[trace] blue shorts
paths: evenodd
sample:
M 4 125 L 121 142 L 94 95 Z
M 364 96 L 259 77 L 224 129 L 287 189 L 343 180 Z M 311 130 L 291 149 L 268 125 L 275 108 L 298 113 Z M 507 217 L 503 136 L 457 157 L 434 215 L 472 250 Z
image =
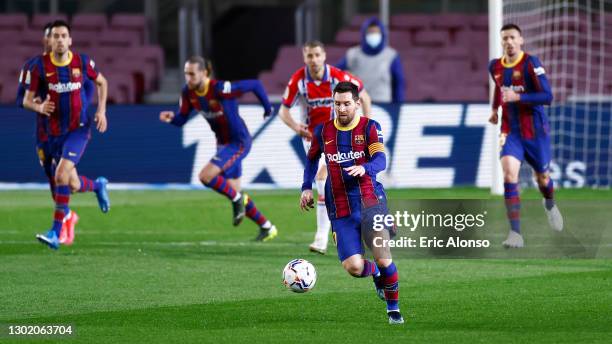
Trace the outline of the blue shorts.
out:
M 551 158 L 551 150 L 550 135 L 540 135 L 532 139 L 525 139 L 521 137 L 519 133 L 511 133 L 506 136 L 505 142 L 501 148 L 500 157 L 511 155 L 522 162 L 525 160 L 530 164 L 537 173 L 543 173 L 548 171 Z
M 374 215 L 379 214 L 388 215 L 388 210 L 385 202 L 369 208 L 361 209 L 359 202 L 351 202 L 352 210 L 351 215 L 340 218 L 330 220 L 333 233 L 334 242 L 336 243 L 339 261 L 343 261 L 353 255 L 358 254 L 364 255 L 364 235 L 366 230 L 371 230 Z
M 231 179 L 240 178 L 242 174 L 242 161 L 249 153 L 251 146 L 250 144 L 238 143 L 228 143 L 230 144 L 217 146 L 217 151 L 214 157 L 209 162 L 219 167 L 222 171 L 223 176 Z
M 38 156 L 40 164 L 44 171 L 46 176 L 50 179 L 53 175 L 53 160 L 51 155 L 49 141 L 43 142 L 37 142 L 36 147 L 37 156 Z
M 66 159 L 72 161 L 75 165 L 78 164 L 84 153 L 87 144 L 90 138 L 90 127 L 83 127 L 59 136 L 51 137 L 49 139 L 50 152 L 55 164 L 59 164 L 60 159 Z

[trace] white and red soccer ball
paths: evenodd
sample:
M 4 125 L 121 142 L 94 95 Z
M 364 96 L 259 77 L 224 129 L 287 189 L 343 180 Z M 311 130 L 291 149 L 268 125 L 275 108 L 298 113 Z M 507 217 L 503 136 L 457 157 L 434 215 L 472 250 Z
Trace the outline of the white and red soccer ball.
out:
M 315 286 L 317 279 L 316 271 L 313 265 L 305 259 L 294 259 L 287 264 L 283 270 L 283 282 L 285 286 L 294 292 L 301 293 L 307 292 Z

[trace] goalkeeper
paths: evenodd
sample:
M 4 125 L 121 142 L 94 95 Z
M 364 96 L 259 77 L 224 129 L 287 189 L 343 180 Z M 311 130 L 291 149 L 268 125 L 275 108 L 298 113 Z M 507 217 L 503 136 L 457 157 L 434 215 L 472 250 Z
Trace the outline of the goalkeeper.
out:
M 538 58 L 522 51 L 523 39 L 521 30 L 516 24 L 506 24 L 501 29 L 503 56 L 490 62 L 489 72 L 495 84 L 492 113 L 489 122 L 493 124 L 498 124 L 498 107 L 502 107 L 500 143 L 501 150 L 500 154 L 504 180 L 504 195 L 510 229 L 507 239 L 502 244 L 506 247 L 518 248 L 523 247 L 524 243 L 520 227 L 520 200 L 518 188 L 518 177 L 521 164 L 526 160 L 534 170 L 539 188 L 544 198 L 543 203 L 550 227 L 557 231 L 563 230 L 563 219 L 554 201 L 554 186 L 549 174 L 549 165 L 551 160 L 550 127 L 543 106 L 551 103 L 553 96 L 543 67 Z

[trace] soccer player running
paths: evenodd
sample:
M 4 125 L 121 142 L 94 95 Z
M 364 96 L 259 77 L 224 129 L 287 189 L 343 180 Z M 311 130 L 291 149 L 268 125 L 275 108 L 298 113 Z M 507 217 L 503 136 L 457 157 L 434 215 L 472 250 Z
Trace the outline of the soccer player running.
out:
M 314 207 L 312 187 L 321 154 L 326 158 L 328 174 L 325 185 L 327 210 L 337 246 L 338 255 L 344 269 L 354 277 L 373 277 L 378 296 L 386 301 L 389 324 L 400 324 L 404 322 L 399 309 L 399 294 L 398 273 L 388 248 L 375 247 L 374 235 L 389 240 L 389 230 L 383 230 L 377 233 L 367 226 L 376 214 L 385 215 L 389 212 L 386 205 L 386 196 L 382 185 L 376 179 L 376 174 L 386 169 L 386 156 L 384 151 L 382 130 L 379 123 L 371 119 L 357 115 L 357 109 L 361 106 L 358 87 L 350 82 L 340 82 L 334 87 L 333 96 L 336 119 L 326 121 L 315 128 L 310 148 L 307 155 L 300 201 L 300 206 L 304 211 Z M 375 262 L 364 259 L 363 241 L 372 249 Z
M 489 122 L 493 124 L 498 124 L 498 107 L 502 106 L 502 118 L 500 140 L 501 150 L 500 154 L 504 180 L 504 195 L 510 229 L 507 239 L 502 243 L 504 247 L 519 248 L 525 246 L 520 227 L 520 200 L 518 186 L 519 170 L 524 159 L 531 165 L 535 173 L 539 189 L 544 198 L 543 203 L 550 227 L 557 231 L 563 230 L 563 219 L 555 203 L 553 182 L 549 174 L 549 166 L 551 159 L 551 152 L 548 120 L 542 105 L 549 105 L 553 97 L 544 69 L 538 58 L 522 51 L 523 39 L 520 28 L 514 24 L 506 24 L 501 29 L 501 38 L 504 55 L 500 58 L 492 60 L 489 65 L 489 72 L 495 84 L 492 113 Z
M 225 81 L 212 79 L 212 68 L 209 62 L 199 56 L 195 56 L 188 59 L 184 66 L 184 72 L 186 84 L 183 88 L 179 102 L 178 115 L 171 111 L 162 111 L 159 117 L 161 121 L 181 127 L 185 124 L 194 110 L 203 116 L 209 124 L 216 137 L 217 143 L 217 150 L 215 155 L 203 168 L 199 174 L 200 181 L 206 186 L 225 196 L 232 202 L 233 216 L 233 226 L 240 224 L 245 214 L 260 227 L 260 231 L 255 240 L 260 241 L 268 241 L 277 236 L 277 229 L 257 208 L 249 196 L 241 192 L 242 161 L 250 151 L 252 139 L 244 122 L 238 112 L 238 104 L 236 98 L 247 92 L 253 92 L 264 107 L 264 119 L 272 115 L 273 109 L 262 85 L 258 80 Z
M 94 118 L 96 128 L 103 133 L 107 130 L 106 109 L 107 81 L 95 68 L 95 63 L 86 55 L 74 53 L 70 50 L 71 43 L 70 27 L 66 22 L 59 20 L 51 23 L 50 32 L 51 53 L 40 56 L 33 62 L 25 78 L 28 85 L 23 101 L 23 107 L 48 117 L 47 129 L 49 154 L 54 165 L 54 175 L 55 189 L 54 200 L 56 205 L 51 229 L 45 234 L 39 234 L 35 237 L 42 243 L 53 249 L 58 249 L 60 245 L 59 237 L 64 218 L 70 213 L 69 203 L 71 191 L 95 192 L 101 209 L 105 214 L 111 208 L 106 188 L 107 180 L 103 176 L 93 181 L 77 174 L 76 167 L 82 156 L 90 136 L 91 119 L 86 111 L 89 100 L 85 84 L 88 79 L 93 80 L 97 86 L 98 94 L 98 106 Z M 34 99 L 38 94 L 42 97 L 40 103 Z
M 41 166 L 48 179 L 52 198 L 55 201 L 55 183 L 53 173 L 53 162 L 49 151 L 48 130 L 48 116 L 38 113 L 36 115 L 36 151 Z M 21 68 L 16 99 L 16 105 L 23 108 L 23 100 L 26 90 L 30 86 L 26 81 L 26 77 L 27 73 L 40 57 L 47 54 L 51 51 L 50 36 L 52 23 L 50 22 L 44 25 L 42 42 L 43 46 L 43 54 L 28 59 Z M 74 229 L 79 220 L 79 216 L 74 210 L 70 210 L 64 219 L 59 238 L 60 244 L 71 245 L 74 240 Z M 93 88 L 92 82 L 89 79 L 84 84 L 87 94 L 87 100 L 91 99 Z M 43 97 L 38 93 L 34 99 L 34 103 L 41 103 Z M 71 190 L 75 192 L 80 190 Z
M 308 153 L 314 128 L 319 125 L 333 118 L 334 114 L 332 91 L 337 84 L 342 81 L 350 81 L 358 86 L 360 93 L 363 114 L 369 117 L 371 106 L 370 97 L 363 87 L 363 83 L 356 77 L 335 67 L 325 63 L 326 55 L 323 44 L 318 41 L 311 41 L 304 44 L 302 49 L 305 66 L 297 70 L 292 76 L 283 95 L 282 103 L 279 113 L 280 118 L 303 139 L 304 149 Z M 317 229 L 313 243 L 309 247 L 310 251 L 322 254 L 326 253 L 329 235 L 330 225 L 325 205 L 325 184 L 326 176 L 325 161 L 321 160 L 316 179 L 318 199 L 317 204 Z M 300 99 L 302 107 L 302 123 L 296 122 L 290 114 L 290 109 Z

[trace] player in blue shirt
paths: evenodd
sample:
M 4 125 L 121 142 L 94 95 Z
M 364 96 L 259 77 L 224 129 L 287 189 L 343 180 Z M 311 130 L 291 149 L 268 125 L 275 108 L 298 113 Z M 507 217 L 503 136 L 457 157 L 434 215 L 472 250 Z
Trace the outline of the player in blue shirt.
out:
M 232 202 L 234 227 L 239 225 L 245 215 L 251 219 L 260 226 L 260 231 L 255 240 L 260 241 L 268 241 L 277 236 L 277 229 L 257 208 L 251 198 L 240 191 L 240 179 L 242 172 L 242 161 L 250 151 L 252 139 L 243 119 L 239 116 L 237 97 L 246 92 L 254 92 L 264 108 L 264 119 L 272 114 L 273 110 L 263 87 L 258 80 L 224 81 L 211 79 L 212 69 L 209 63 L 203 58 L 195 55 L 186 61 L 184 71 L 186 84 L 182 89 L 177 116 L 171 111 L 161 111 L 160 120 L 180 127 L 186 123 L 192 113 L 196 112 L 204 117 L 215 134 L 217 143 L 217 151 L 214 157 L 204 166 L 199 175 L 200 182 L 225 196 Z
M 386 301 L 389 324 L 400 324 L 404 322 L 399 309 L 399 277 L 388 246 L 384 242 L 389 240 L 391 227 L 378 231 L 371 225 L 377 215 L 383 216 L 388 214 L 385 193 L 382 184 L 376 180 L 376 175 L 386 168 L 386 156 L 384 150 L 382 130 L 379 123 L 369 118 L 355 115 L 360 104 L 359 89 L 354 83 L 344 81 L 337 84 L 333 91 L 334 109 L 337 117 L 316 127 L 308 153 L 301 194 L 300 206 L 304 211 L 314 207 L 312 187 L 321 154 L 325 156 L 328 174 L 325 186 L 326 200 L 327 211 L 330 221 L 339 257 L 345 270 L 354 277 L 363 277 L 372 276 L 379 297 Z M 364 248 L 362 242 L 366 243 L 374 255 L 375 263 L 364 258 Z
M 492 114 L 489 121 L 493 124 L 498 124 L 498 108 L 502 106 L 502 119 L 500 139 L 501 152 L 500 156 L 504 177 L 504 196 L 510 228 L 507 239 L 502 243 L 504 247 L 515 248 L 523 247 L 524 243 L 520 228 L 520 198 L 518 188 L 519 172 L 522 162 L 526 160 L 533 168 L 540 191 L 544 198 L 543 203 L 549 224 L 553 230 L 559 231 L 563 230 L 563 219 L 554 199 L 554 188 L 549 169 L 552 156 L 551 149 L 549 121 L 544 111 L 544 105 L 550 105 L 553 97 L 544 68 L 538 58 L 522 51 L 523 38 L 519 27 L 514 24 L 506 24 L 501 29 L 502 44 L 505 54 L 500 58 L 492 60 L 489 65 L 489 73 L 495 84 Z
M 47 128 L 49 156 L 53 162 L 53 173 L 56 186 L 54 198 L 56 205 L 52 228 L 45 234 L 36 235 L 38 240 L 53 249 L 58 249 L 60 244 L 60 234 L 64 219 L 70 212 L 69 203 L 71 191 L 96 192 L 101 211 L 108 212 L 110 205 L 106 188 L 106 179 L 101 177 L 94 181 L 77 174 L 76 167 L 82 156 L 90 136 L 90 126 L 92 122 L 86 111 L 90 99 L 91 91 L 87 91 L 86 80 L 90 79 L 98 85 L 98 108 L 94 120 L 100 133 L 106 131 L 106 105 L 107 81 L 95 68 L 95 63 L 87 56 L 74 53 L 70 50 L 71 43 L 70 27 L 66 22 L 58 20 L 51 24 L 50 31 L 51 52 L 40 56 L 31 63 L 25 77 L 27 89 L 23 98 L 23 107 L 48 117 Z M 35 101 L 39 97 L 45 101 Z

